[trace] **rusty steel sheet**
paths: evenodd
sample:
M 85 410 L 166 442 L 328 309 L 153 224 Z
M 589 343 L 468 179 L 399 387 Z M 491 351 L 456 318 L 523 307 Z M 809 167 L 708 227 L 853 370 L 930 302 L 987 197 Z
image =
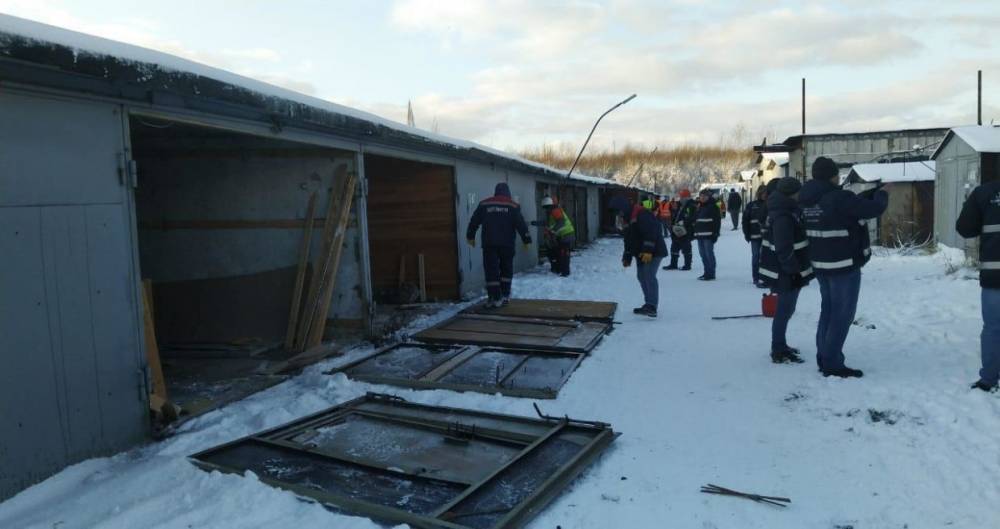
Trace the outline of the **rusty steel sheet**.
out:
M 618 305 L 614 302 L 592 301 L 555 300 L 531 299 L 511 299 L 507 305 L 497 308 L 490 308 L 483 302 L 464 310 L 463 314 L 475 314 L 544 319 L 586 321 L 612 322 Z
M 618 436 L 607 423 L 548 416 L 536 408 L 538 418 L 504 415 L 473 410 L 414 404 L 392 395 L 370 394 L 283 425 L 191 455 L 190 460 L 201 469 L 243 475 L 252 471 L 261 482 L 317 502 L 334 511 L 367 516 L 376 521 L 428 529 L 513 529 L 523 527 L 595 459 Z

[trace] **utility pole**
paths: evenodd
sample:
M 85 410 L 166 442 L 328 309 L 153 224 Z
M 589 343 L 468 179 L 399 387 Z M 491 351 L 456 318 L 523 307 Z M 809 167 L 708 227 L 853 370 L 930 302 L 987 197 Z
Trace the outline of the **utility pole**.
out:
M 978 70 L 977 89 L 977 124 L 981 126 L 982 124 L 982 70 Z
M 806 79 L 802 77 L 801 84 L 801 134 L 804 135 L 806 134 Z

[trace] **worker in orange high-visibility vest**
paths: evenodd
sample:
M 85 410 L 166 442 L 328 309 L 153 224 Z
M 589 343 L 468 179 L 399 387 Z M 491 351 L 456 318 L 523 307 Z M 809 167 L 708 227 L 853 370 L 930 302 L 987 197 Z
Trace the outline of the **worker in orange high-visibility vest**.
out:
M 661 222 L 664 237 L 668 236 L 670 232 L 670 227 L 672 216 L 672 211 L 670 197 L 662 195 L 656 207 L 655 216 Z

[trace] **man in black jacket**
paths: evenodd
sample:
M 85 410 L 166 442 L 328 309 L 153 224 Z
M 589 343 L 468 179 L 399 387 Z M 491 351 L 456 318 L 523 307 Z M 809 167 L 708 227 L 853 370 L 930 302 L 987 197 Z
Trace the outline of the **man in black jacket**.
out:
M 740 218 L 740 212 L 743 205 L 743 200 L 742 198 L 735 188 L 732 188 L 728 196 L 727 203 L 727 210 L 730 215 L 733 226 L 732 230 L 737 231 Z
M 716 261 L 714 249 L 714 245 L 720 235 L 721 227 L 721 213 L 712 196 L 711 190 L 705 189 L 700 192 L 699 197 L 700 206 L 696 218 L 694 236 L 698 243 L 699 254 L 704 267 L 704 274 L 697 279 L 709 282 L 716 279 Z
M 981 350 L 982 368 L 980 372 L 980 379 L 971 387 L 987 391 L 995 391 L 1000 377 L 1000 180 L 978 186 L 967 198 L 956 224 L 956 229 L 960 235 L 966 238 L 979 237 L 980 283 L 982 290 L 982 306 L 983 328 L 981 334 Z
M 762 236 L 761 229 L 766 219 L 766 209 L 765 202 L 767 198 L 766 188 L 763 185 L 758 188 L 755 200 L 751 201 L 747 206 L 743 213 L 743 232 L 746 241 L 751 244 L 751 256 L 752 278 L 755 285 L 761 288 L 765 287 L 761 280 L 759 273 L 759 268 Z
M 783 177 L 776 186 L 776 192 L 767 197 L 767 217 L 762 230 L 762 242 L 760 272 L 762 279 L 777 295 L 777 310 L 772 322 L 771 360 L 775 363 L 803 363 L 798 350 L 788 346 L 786 339 L 787 325 L 795 310 L 801 288 L 807 285 L 813 276 L 808 253 L 809 242 L 800 219 L 800 212 L 795 198 L 802 185 L 795 177 Z
M 671 245 L 670 252 L 671 260 L 668 266 L 663 267 L 664 270 L 678 270 L 679 257 L 683 254 L 684 262 L 680 270 L 686 271 L 691 270 L 692 254 L 692 244 L 697 208 L 692 200 L 690 191 L 685 188 L 680 191 L 678 195 L 680 199 L 676 212 L 673 216 L 671 226 Z
M 880 189 L 858 195 L 837 186 L 839 169 L 834 161 L 825 157 L 818 157 L 812 167 L 813 179 L 804 185 L 799 195 L 799 201 L 809 242 L 811 263 L 820 287 L 822 302 L 816 339 L 818 367 L 825 376 L 862 377 L 864 372 L 845 366 L 843 347 L 855 317 L 861 284 L 861 269 L 871 257 L 870 242 L 866 221 L 881 216 L 888 206 L 888 194 Z
M 623 266 L 630 267 L 633 258 L 636 258 L 637 277 L 644 296 L 644 303 L 641 307 L 634 309 L 634 313 L 652 317 L 657 317 L 658 295 L 658 282 L 656 277 L 661 261 L 667 254 L 666 246 L 662 236 L 662 231 L 660 223 L 656 218 L 653 212 L 654 204 L 652 200 L 644 200 L 641 206 L 636 205 L 631 216 L 630 223 L 625 233 L 624 242 L 625 247 L 622 259 Z
M 476 233 L 482 225 L 483 266 L 489 300 L 487 306 L 498 307 L 509 303 L 513 273 L 513 261 L 515 253 L 515 233 L 520 234 L 523 244 L 528 246 L 532 242 L 519 205 L 512 200 L 508 185 L 502 181 L 496 185 L 494 195 L 480 202 L 470 220 L 467 230 L 467 242 L 474 248 Z

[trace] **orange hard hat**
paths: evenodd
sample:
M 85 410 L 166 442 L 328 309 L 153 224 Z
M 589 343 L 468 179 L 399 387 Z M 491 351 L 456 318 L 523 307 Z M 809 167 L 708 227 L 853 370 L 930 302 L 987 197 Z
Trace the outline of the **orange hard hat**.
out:
M 682 198 L 689 198 L 691 197 L 691 193 L 689 189 L 685 188 L 684 188 L 680 190 L 679 195 Z

